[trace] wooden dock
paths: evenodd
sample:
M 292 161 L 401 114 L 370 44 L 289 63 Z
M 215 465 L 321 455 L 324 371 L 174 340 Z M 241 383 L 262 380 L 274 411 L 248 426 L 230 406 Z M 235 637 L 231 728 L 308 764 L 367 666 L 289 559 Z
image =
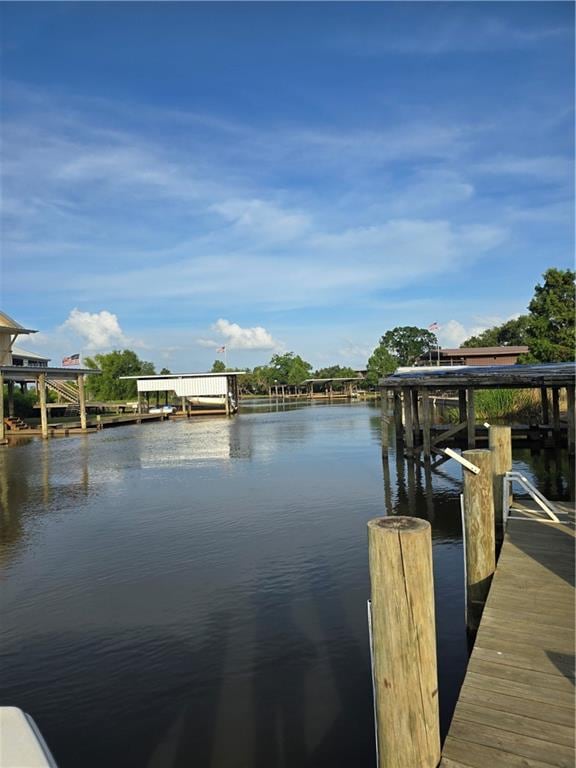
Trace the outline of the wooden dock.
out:
M 562 523 L 542 522 L 531 504 L 515 504 L 509 518 L 505 538 L 464 681 L 445 744 L 440 768 L 546 768 L 573 768 L 576 763 L 575 734 L 574 650 L 575 646 L 574 573 L 574 504 L 555 502 Z

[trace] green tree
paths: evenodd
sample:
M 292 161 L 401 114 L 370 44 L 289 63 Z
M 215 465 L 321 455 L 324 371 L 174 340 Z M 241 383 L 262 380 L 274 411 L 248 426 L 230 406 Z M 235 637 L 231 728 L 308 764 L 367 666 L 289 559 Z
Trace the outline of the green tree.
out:
M 398 365 L 397 359 L 392 355 L 383 343 L 383 336 L 380 343 L 374 350 L 368 361 L 366 379 L 369 385 L 376 386 L 379 379 L 387 375 L 394 373 Z
M 572 270 L 562 270 L 551 268 L 544 273 L 544 284 L 536 284 L 534 296 L 528 307 L 530 313 L 527 331 L 529 354 L 523 357 L 522 362 L 564 362 L 574 360 L 576 339 L 575 326 L 576 295 L 575 282 L 576 273 Z
M 528 329 L 530 325 L 530 319 L 529 315 L 520 315 L 519 317 L 508 321 L 499 326 L 488 329 L 476 336 L 472 336 L 461 344 L 460 347 L 475 347 L 506 346 L 527 345 L 529 341 Z
M 343 367 L 339 365 L 336 365 L 320 369 L 314 372 L 314 377 L 319 378 L 355 378 L 358 374 L 354 370 L 349 367 Z
M 269 366 L 271 377 L 270 384 L 275 380 L 282 384 L 297 385 L 309 377 L 312 369 L 311 364 L 303 360 L 301 357 L 292 352 L 282 355 L 275 354 L 271 359 Z
M 435 334 L 427 330 L 413 326 L 405 326 L 403 327 L 396 327 L 383 335 L 380 342 L 397 361 L 397 366 L 407 366 L 412 365 L 420 356 L 425 355 L 437 348 L 438 343 Z
M 216 373 L 222 373 L 226 371 L 226 367 L 223 361 L 219 360 L 215 360 L 212 366 L 211 371 L 211 372 Z
M 140 360 L 134 351 L 129 350 L 115 351 L 105 354 L 98 354 L 93 358 L 86 358 L 86 366 L 101 369 L 101 375 L 87 375 L 86 385 L 89 395 L 92 399 L 100 401 L 124 401 L 135 398 L 137 394 L 137 386 L 134 380 L 120 380 L 120 376 L 155 375 L 155 369 L 153 363 Z
M 160 372 L 160 375 L 171 375 L 171 371 L 165 367 L 164 366 Z

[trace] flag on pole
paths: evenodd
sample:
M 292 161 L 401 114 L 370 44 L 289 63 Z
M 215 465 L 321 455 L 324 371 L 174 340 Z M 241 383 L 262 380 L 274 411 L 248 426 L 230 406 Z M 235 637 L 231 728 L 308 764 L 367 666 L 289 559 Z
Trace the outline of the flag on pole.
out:
M 224 353 L 226 351 L 226 347 L 224 346 L 222 346 L 217 349 L 217 353 Z
M 80 364 L 80 355 L 79 353 L 72 355 L 63 358 L 62 362 L 62 366 L 74 366 Z
M 440 327 L 438 323 L 437 322 L 433 322 L 428 328 L 428 330 L 433 332 L 439 329 Z

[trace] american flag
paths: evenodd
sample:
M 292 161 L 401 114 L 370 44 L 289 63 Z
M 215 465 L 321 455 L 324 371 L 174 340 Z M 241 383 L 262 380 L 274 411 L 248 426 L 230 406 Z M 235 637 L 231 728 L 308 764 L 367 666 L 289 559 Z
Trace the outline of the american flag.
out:
M 224 353 L 226 349 L 226 347 L 224 346 L 222 346 L 217 349 L 217 353 Z
M 79 353 L 72 355 L 63 358 L 62 362 L 62 366 L 72 366 L 80 364 L 80 355 Z
M 436 322 L 435 322 L 428 326 L 428 330 L 433 332 L 439 329 L 440 325 Z

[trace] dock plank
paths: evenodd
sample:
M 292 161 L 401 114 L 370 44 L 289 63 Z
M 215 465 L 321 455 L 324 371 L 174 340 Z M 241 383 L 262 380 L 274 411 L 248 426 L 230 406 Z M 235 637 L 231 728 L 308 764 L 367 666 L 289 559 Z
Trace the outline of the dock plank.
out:
M 521 502 L 513 514 L 521 519 L 509 519 L 504 542 L 468 668 L 444 747 L 441 768 L 479 768 L 489 765 L 494 768 L 572 768 L 576 763 L 574 730 L 575 714 L 574 670 L 575 625 L 574 596 L 574 538 L 573 505 L 557 504 L 562 522 L 558 524 L 540 521 L 533 506 Z

